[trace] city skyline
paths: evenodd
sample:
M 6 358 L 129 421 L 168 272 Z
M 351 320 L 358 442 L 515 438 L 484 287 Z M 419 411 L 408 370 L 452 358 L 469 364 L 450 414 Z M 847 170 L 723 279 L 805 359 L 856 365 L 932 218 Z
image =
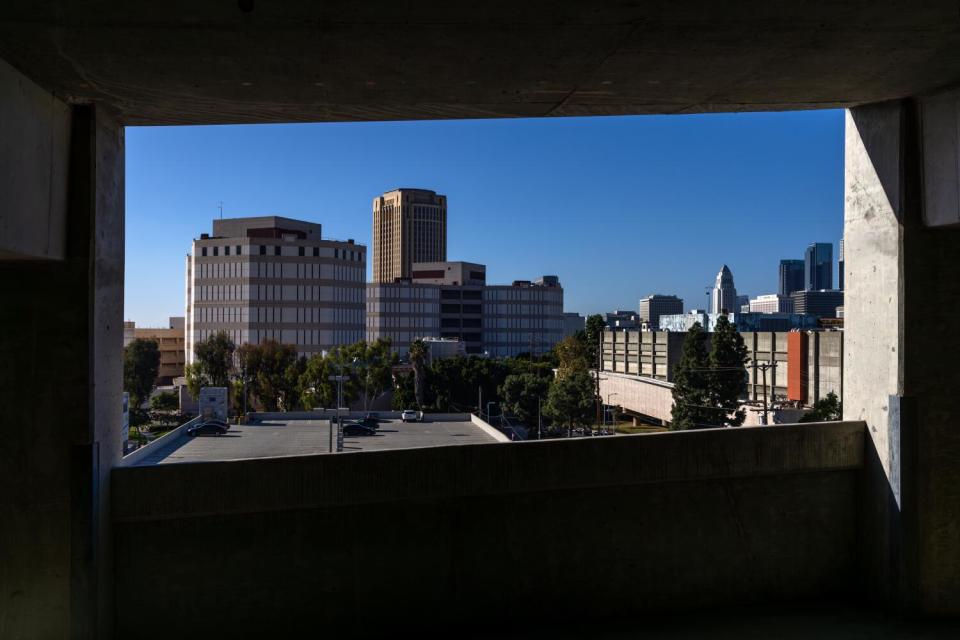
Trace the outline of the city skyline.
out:
M 779 259 L 800 255 L 812 241 L 838 241 L 842 233 L 842 112 L 681 117 L 670 121 L 660 118 L 584 118 L 543 121 L 463 121 L 428 123 L 386 123 L 128 130 L 127 257 L 125 317 L 141 326 L 161 325 L 169 315 L 182 315 L 183 256 L 200 226 L 219 216 L 220 200 L 226 217 L 276 215 L 323 223 L 325 236 L 372 246 L 371 199 L 402 184 L 432 190 L 449 196 L 449 256 L 489 265 L 491 281 L 508 281 L 523 273 L 559 273 L 567 291 L 564 309 L 586 315 L 620 308 L 636 310 L 637 300 L 654 292 L 679 295 L 688 309 L 704 307 L 704 289 L 724 262 L 737 274 L 737 289 L 752 296 L 776 292 Z M 447 141 L 439 157 L 418 155 L 393 167 L 362 162 L 364 140 L 384 137 L 409 142 L 422 138 L 425 146 Z M 611 274 L 608 260 L 592 260 L 590 248 L 608 246 L 603 224 L 614 225 L 618 237 L 636 237 L 638 244 L 624 247 L 644 257 L 641 263 L 661 266 Z M 614 177 L 603 171 L 623 161 L 630 145 L 646 149 Z M 684 167 L 694 169 L 708 195 L 690 195 Z M 769 227 L 774 231 L 761 243 L 747 241 Z M 270 162 L 258 159 L 282 150 L 287 157 Z M 223 161 L 197 172 L 215 154 Z M 319 155 L 303 140 L 322 141 Z M 645 184 L 645 195 L 638 200 L 635 190 Z

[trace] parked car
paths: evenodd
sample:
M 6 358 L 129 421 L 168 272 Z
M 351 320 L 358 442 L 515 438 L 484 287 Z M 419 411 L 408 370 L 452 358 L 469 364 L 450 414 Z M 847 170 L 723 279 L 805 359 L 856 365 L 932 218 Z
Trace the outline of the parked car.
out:
M 409 410 L 404 410 L 401 414 L 401 418 L 402 422 L 419 422 L 422 418 L 422 412 L 420 412 L 407 409 Z
M 379 428 L 379 419 L 375 417 L 371 417 L 368 413 L 368 415 L 353 422 L 360 424 L 368 427 L 375 430 Z
M 367 412 L 364 417 L 364 420 L 368 420 L 376 422 L 379 422 L 380 417 L 378 412 Z
M 214 435 L 218 436 L 227 433 L 229 425 L 218 420 L 209 420 L 205 422 L 191 427 L 186 430 L 186 435 L 190 437 L 201 436 Z
M 343 435 L 348 437 L 363 436 L 371 436 L 376 435 L 376 430 L 368 426 L 355 422 L 351 422 L 349 423 L 344 423 L 342 429 Z

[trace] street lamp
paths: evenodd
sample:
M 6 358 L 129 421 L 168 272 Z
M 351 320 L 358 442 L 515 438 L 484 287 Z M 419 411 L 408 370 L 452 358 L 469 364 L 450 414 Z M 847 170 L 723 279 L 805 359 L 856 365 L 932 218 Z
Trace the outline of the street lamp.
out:
M 619 393 L 615 392 L 612 392 L 607 394 L 607 406 L 610 406 L 610 398 L 611 398 Z M 604 426 L 606 426 L 606 417 L 607 413 L 605 408 L 604 415 Z M 613 427 L 614 433 L 615 431 L 615 425 L 614 423 Z

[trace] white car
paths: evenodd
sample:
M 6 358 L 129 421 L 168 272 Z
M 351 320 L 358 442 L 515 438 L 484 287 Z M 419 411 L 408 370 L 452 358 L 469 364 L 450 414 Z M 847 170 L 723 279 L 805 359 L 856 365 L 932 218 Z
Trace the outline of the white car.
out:
M 401 418 L 402 422 L 419 422 L 422 417 L 422 413 L 417 411 L 411 410 L 404 410 L 401 414 Z

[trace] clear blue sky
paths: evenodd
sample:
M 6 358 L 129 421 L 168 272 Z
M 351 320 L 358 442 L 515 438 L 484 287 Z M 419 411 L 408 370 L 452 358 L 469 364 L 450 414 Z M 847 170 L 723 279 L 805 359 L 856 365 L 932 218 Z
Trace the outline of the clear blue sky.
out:
M 141 326 L 164 324 L 167 317 L 184 313 L 184 258 L 192 239 L 209 230 L 222 200 L 225 217 L 275 214 L 322 223 L 325 236 L 370 244 L 373 196 L 398 186 L 430 188 L 448 196 L 448 259 L 485 263 L 491 284 L 558 274 L 565 289 L 565 310 L 585 313 L 637 308 L 639 298 L 652 292 L 681 295 L 687 309 L 705 306 L 704 290 L 725 262 L 731 268 L 739 294 L 776 293 L 778 259 L 803 256 L 805 245 L 818 240 L 837 243 L 842 233 L 843 189 L 843 111 L 786 113 L 426 122 L 127 128 L 125 317 Z

